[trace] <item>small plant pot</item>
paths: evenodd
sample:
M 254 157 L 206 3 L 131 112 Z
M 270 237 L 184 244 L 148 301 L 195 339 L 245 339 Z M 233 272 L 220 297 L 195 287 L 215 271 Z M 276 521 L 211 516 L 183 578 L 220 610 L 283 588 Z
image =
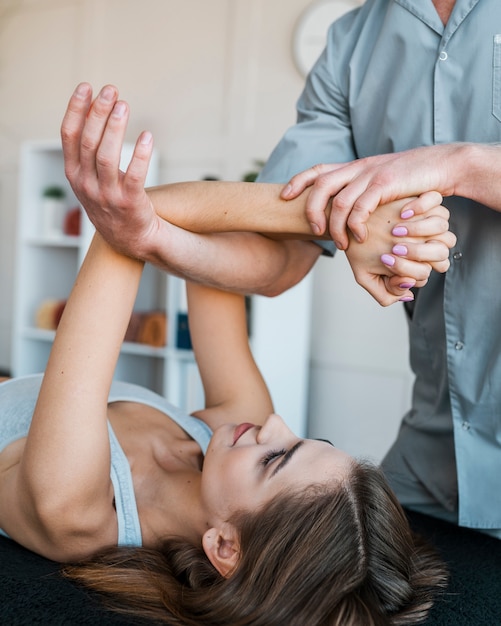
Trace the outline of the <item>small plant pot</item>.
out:
M 65 213 L 66 213 L 66 205 L 63 199 L 44 197 L 42 200 L 42 231 L 44 236 L 51 238 L 56 237 L 60 237 L 63 233 Z

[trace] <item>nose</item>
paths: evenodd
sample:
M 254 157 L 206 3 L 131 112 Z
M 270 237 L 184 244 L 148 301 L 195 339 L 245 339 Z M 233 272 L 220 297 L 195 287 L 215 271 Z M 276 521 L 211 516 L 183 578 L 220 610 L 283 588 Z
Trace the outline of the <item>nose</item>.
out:
M 284 421 L 282 417 L 274 413 L 268 416 L 261 428 L 258 432 L 256 437 L 257 443 L 266 443 L 278 436 L 288 435 L 292 433 Z

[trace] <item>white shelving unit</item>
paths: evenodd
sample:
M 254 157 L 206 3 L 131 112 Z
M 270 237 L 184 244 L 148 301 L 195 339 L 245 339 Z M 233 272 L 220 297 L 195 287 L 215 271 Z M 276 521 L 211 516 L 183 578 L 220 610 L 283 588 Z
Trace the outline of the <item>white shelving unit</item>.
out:
M 82 211 L 81 235 L 45 235 L 42 226 L 42 191 L 49 186 L 56 185 L 65 188 L 67 208 L 77 207 L 78 203 L 64 175 L 63 157 L 60 142 L 29 142 L 23 145 L 21 155 L 16 274 L 16 295 L 14 316 L 12 373 L 17 376 L 44 371 L 55 332 L 36 327 L 36 313 L 42 302 L 49 299 L 66 300 L 93 235 L 93 226 Z M 311 279 L 307 279 L 282 296 L 272 299 L 253 297 L 251 309 L 251 345 L 257 361 L 269 383 L 276 409 L 299 435 L 305 434 L 309 359 Z M 188 411 L 203 407 L 203 393 L 192 350 L 176 348 L 178 313 L 183 312 L 184 294 L 184 281 L 166 274 L 150 266 L 146 266 L 135 305 L 137 311 L 165 310 L 167 317 L 167 345 L 159 348 L 137 343 L 124 342 L 115 373 L 115 378 L 143 385 L 165 395 L 171 402 Z M 147 185 L 157 185 L 158 162 L 155 155 L 152 161 Z M 124 148 L 122 159 L 124 168 L 130 159 L 132 149 L 130 145 Z

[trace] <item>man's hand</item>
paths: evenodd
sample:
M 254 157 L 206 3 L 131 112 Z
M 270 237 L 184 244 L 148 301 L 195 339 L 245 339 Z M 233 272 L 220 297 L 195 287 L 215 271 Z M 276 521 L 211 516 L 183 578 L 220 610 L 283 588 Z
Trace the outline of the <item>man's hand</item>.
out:
M 147 258 L 147 252 L 160 227 L 160 220 L 153 208 L 145 191 L 144 186 L 153 147 L 151 133 L 143 132 L 139 137 L 130 163 L 125 173 L 119 169 L 121 152 L 129 115 L 127 103 L 118 100 L 118 90 L 110 85 L 103 87 L 96 99 L 92 102 L 92 88 L 88 83 L 82 83 L 76 89 L 69 102 L 61 127 L 62 144 L 65 162 L 65 172 L 75 194 L 83 206 L 90 220 L 106 241 L 122 253 L 139 258 Z
M 347 249 L 349 229 L 357 241 L 364 242 L 367 235 L 366 222 L 379 205 L 410 196 L 419 196 L 425 192 L 435 190 L 445 196 L 454 195 L 460 174 L 459 164 L 464 160 L 461 155 L 468 148 L 463 144 L 448 144 L 414 149 L 404 152 L 374 156 L 343 164 L 319 164 L 294 176 L 282 191 L 283 199 L 293 199 L 307 187 L 313 185 L 307 204 L 306 215 L 316 235 L 322 234 L 327 228 L 325 210 L 332 197 L 332 209 L 328 226 L 330 234 L 339 249 Z M 421 212 L 418 199 L 410 208 L 417 214 Z

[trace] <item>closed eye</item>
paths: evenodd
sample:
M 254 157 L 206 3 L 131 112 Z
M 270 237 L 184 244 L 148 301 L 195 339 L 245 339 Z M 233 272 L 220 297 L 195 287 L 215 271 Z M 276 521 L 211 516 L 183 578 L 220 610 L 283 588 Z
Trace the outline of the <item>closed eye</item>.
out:
M 261 464 L 266 467 L 267 466 L 272 462 L 278 458 L 286 454 L 287 451 L 285 449 L 282 449 L 278 450 L 273 450 L 268 452 L 261 460 Z

